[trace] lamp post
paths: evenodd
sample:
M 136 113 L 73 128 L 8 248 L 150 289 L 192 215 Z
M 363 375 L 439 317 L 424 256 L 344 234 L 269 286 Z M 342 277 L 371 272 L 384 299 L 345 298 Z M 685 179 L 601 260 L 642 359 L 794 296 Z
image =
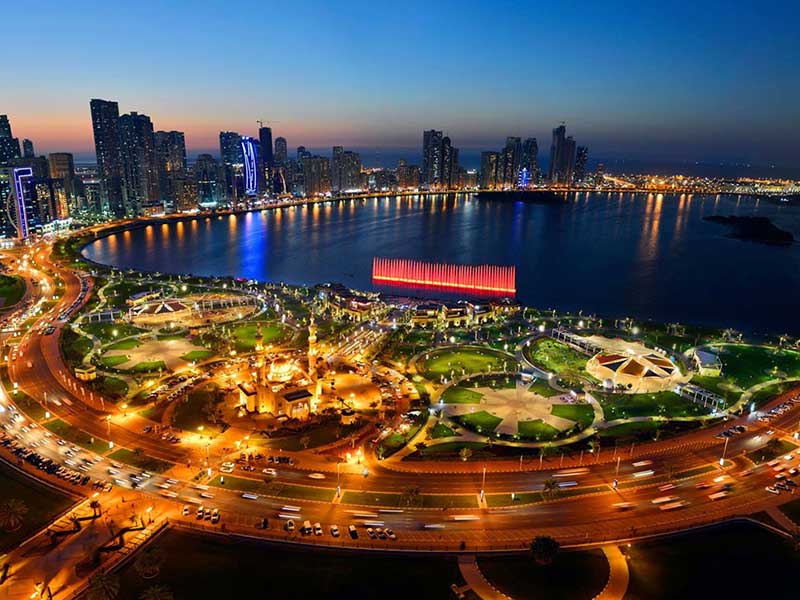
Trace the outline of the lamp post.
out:
M 486 467 L 484 464 L 482 472 L 482 482 L 481 486 L 480 495 L 481 500 L 483 500 L 485 495 L 485 489 L 486 471 Z
M 720 467 L 724 467 L 724 463 L 728 445 L 730 438 L 726 437 L 722 455 L 719 461 Z

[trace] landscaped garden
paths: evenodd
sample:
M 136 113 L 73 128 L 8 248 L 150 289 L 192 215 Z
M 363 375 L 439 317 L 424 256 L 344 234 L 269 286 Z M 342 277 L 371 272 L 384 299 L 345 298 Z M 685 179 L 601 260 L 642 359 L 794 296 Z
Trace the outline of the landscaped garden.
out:
M 596 398 L 602 407 L 606 421 L 626 418 L 648 416 L 655 416 L 672 418 L 677 417 L 702 416 L 708 414 L 709 410 L 697 403 L 669 391 L 664 392 L 631 394 L 621 394 L 592 392 L 592 396 Z
M 433 381 L 438 381 L 443 377 L 459 376 L 480 373 L 509 370 L 516 371 L 517 367 L 514 357 L 499 351 L 475 347 L 448 347 L 440 349 L 432 350 L 421 357 L 417 363 L 417 370 L 425 377 Z
M 25 290 L 25 284 L 22 278 L 17 276 L 0 275 L 0 309 L 12 306 L 18 302 L 24 294 Z
M 236 350 L 240 352 L 246 352 L 254 350 L 256 345 L 256 337 L 258 329 L 258 322 L 253 321 L 236 325 L 232 330 L 230 336 Z M 285 341 L 291 333 L 291 328 L 276 321 L 260 321 L 264 344 L 273 344 Z
M 573 383 L 579 378 L 593 379 L 586 373 L 587 356 L 573 349 L 565 343 L 548 338 L 540 338 L 523 347 L 523 353 L 530 362 L 548 373 L 554 373 L 561 379 Z

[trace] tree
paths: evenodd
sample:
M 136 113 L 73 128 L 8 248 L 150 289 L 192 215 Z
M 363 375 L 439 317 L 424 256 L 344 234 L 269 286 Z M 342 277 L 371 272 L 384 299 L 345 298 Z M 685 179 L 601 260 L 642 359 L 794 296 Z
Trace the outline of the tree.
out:
M 95 499 L 94 499 L 90 501 L 89 506 L 92 509 L 93 513 L 93 517 L 95 517 L 99 514 L 101 507 L 100 502 Z
M 549 498 L 555 497 L 558 493 L 560 489 L 560 484 L 555 478 L 549 478 L 544 481 L 543 486 L 543 491 L 545 495 Z
M 471 449 L 467 447 L 462 447 L 459 451 L 459 456 L 461 460 L 465 462 L 469 460 L 469 459 L 472 455 L 472 449 Z
M 143 551 L 139 554 L 134 564 L 135 569 L 140 576 L 145 579 L 151 579 L 157 576 L 163 563 L 163 556 L 160 551 L 153 549 Z
M 106 573 L 100 573 L 90 578 L 87 600 L 114 600 L 118 597 L 120 587 L 118 579 L 116 577 Z
M 8 532 L 17 530 L 21 528 L 24 522 L 24 516 L 28 513 L 28 508 L 23 500 L 15 498 L 10 498 L 0 503 L 0 528 Z
M 301 445 L 302 445 L 304 449 L 308 449 L 308 447 L 311 441 L 311 438 L 307 435 L 305 435 L 301 437 L 299 441 Z
M 548 536 L 538 536 L 531 542 L 530 549 L 531 555 L 536 562 L 541 565 L 548 565 L 552 563 L 559 551 L 560 545 L 556 540 Z
M 144 590 L 140 596 L 140 600 L 173 600 L 174 597 L 172 591 L 167 586 L 161 585 L 155 585 Z

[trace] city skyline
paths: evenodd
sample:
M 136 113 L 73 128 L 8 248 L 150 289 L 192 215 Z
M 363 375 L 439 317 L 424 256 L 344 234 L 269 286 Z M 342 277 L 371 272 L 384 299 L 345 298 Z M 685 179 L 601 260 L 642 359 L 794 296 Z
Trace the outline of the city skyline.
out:
M 497 147 L 507 135 L 542 138 L 562 119 L 601 158 L 729 161 L 790 165 L 798 158 L 798 108 L 789 100 L 798 84 L 785 77 L 797 54 L 797 41 L 786 26 L 795 10 L 789 3 L 771 7 L 772 15 L 759 15 L 755 4 L 740 3 L 736 11 L 720 11 L 680 4 L 669 15 L 644 6 L 615 11 L 581 5 L 550 11 L 539 5 L 476 5 L 464 10 L 421 11 L 417 4 L 395 9 L 397 17 L 377 25 L 362 4 L 334 8 L 321 5 L 272 7 L 270 14 L 253 4 L 235 15 L 221 14 L 210 20 L 173 7 L 142 29 L 130 30 L 135 14 L 124 8 L 90 18 L 92 3 L 83 3 L 85 11 L 53 5 L 37 19 L 36 48 L 68 48 L 71 68 L 45 60 L 46 50 L 29 57 L 13 39 L 8 48 L 13 80 L 1 111 L 12 118 L 17 137 L 32 139 L 39 153 L 71 151 L 81 163 L 94 152 L 86 99 L 115 98 L 122 112 L 136 111 L 149 116 L 160 129 L 185 131 L 188 156 L 215 150 L 219 131 L 230 130 L 256 136 L 260 118 L 293 147 L 417 148 L 419 131 L 435 126 L 469 152 Z M 281 18 L 268 40 L 251 35 L 245 55 L 208 41 L 247 31 L 250 20 Z M 452 68 L 435 71 L 432 66 L 443 61 Z M 680 39 L 678 49 L 667 40 Z

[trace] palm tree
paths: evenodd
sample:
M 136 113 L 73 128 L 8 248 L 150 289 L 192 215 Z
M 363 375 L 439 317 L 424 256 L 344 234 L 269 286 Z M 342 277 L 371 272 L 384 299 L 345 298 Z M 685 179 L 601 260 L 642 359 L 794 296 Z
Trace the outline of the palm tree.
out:
M 560 489 L 559 482 L 555 479 L 551 477 L 547 479 L 543 482 L 543 492 L 548 498 L 552 498 L 557 495 Z
M 531 555 L 538 564 L 543 565 L 548 565 L 552 563 L 558 552 L 560 545 L 556 540 L 548 536 L 538 536 L 531 542 L 530 549 Z
M 173 593 L 167 586 L 161 585 L 155 585 L 144 590 L 140 596 L 140 600 L 173 600 Z
M 140 553 L 134 564 L 135 569 L 140 576 L 145 579 L 151 579 L 157 576 L 163 563 L 163 556 L 160 551 L 151 548 Z
M 21 528 L 24 521 L 24 516 L 28 513 L 28 508 L 23 500 L 15 498 L 10 498 L 0 503 L 0 527 L 7 532 L 15 531 Z
M 114 600 L 118 597 L 120 587 L 118 579 L 116 577 L 106 573 L 99 573 L 89 579 L 89 588 L 87 596 L 87 600 Z

